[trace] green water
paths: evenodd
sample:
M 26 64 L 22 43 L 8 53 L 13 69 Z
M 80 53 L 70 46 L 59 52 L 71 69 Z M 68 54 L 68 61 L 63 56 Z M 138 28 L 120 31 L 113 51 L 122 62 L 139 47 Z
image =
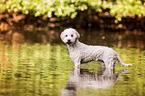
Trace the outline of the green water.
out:
M 68 83 L 70 78 L 68 77 L 70 76 L 73 69 L 74 65 L 70 58 L 69 59 L 69 54 L 66 46 L 62 44 L 55 45 L 45 44 L 47 45 L 36 44 L 32 44 L 30 45 L 24 44 L 17 46 L 13 46 L 4 44 L 0 44 L 0 96 L 64 96 L 119 96 L 145 96 L 145 60 L 145 51 L 137 48 L 122 48 L 112 47 L 113 49 L 117 51 L 120 56 L 125 63 L 131 63 L 134 65 L 125 68 L 121 67 L 117 62 L 116 65 L 115 70 L 112 76 L 119 76 L 112 79 L 114 80 L 112 84 L 106 88 L 84 87 L 79 87 L 71 92 L 70 95 L 63 91 L 64 89 L 66 92 L 67 88 L 66 87 Z M 98 72 L 100 72 L 101 66 L 98 62 L 90 62 L 92 63 L 85 64 L 81 66 L 81 69 L 88 70 L 83 74 L 102 74 Z M 123 72 L 119 77 L 120 72 L 125 69 L 128 72 Z M 92 78 L 92 75 L 88 75 L 88 78 Z M 81 75 L 82 77 L 85 77 L 85 75 Z M 103 75 L 98 75 L 98 77 L 100 76 L 101 77 Z M 93 86 L 97 86 L 99 85 L 95 85 Z

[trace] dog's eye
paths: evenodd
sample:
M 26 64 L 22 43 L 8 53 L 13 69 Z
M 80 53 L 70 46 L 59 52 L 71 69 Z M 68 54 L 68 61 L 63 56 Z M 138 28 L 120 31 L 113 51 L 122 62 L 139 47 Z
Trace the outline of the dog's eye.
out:
M 65 35 L 66 38 L 68 35 Z
M 73 35 L 70 36 L 73 37 Z

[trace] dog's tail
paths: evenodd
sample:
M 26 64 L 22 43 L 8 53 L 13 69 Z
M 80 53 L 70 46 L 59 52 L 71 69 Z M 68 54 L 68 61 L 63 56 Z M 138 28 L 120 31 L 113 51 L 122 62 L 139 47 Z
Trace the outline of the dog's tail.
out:
M 119 62 L 121 65 L 122 66 L 127 67 L 128 66 L 132 66 L 132 64 L 125 64 L 121 59 L 119 55 L 117 53 L 117 58 Z

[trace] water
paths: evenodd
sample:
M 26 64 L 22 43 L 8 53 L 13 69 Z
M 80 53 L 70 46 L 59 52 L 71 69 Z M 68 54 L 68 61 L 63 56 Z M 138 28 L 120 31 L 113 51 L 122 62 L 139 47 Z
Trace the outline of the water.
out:
M 81 68 L 79 73 L 77 69 L 74 69 L 74 65 L 69 56 L 67 48 L 60 40 L 59 37 L 53 38 L 54 41 L 60 41 L 55 43 L 52 42 L 44 44 L 36 43 L 26 44 L 26 43 L 19 45 L 11 45 L 0 43 L 0 96 L 145 96 L 145 54 L 144 46 L 145 42 L 143 33 L 139 33 L 117 32 L 118 33 L 112 32 L 107 33 L 103 31 L 97 33 L 91 29 L 92 32 L 90 34 L 86 32 L 81 30 L 81 36 L 80 40 L 88 44 L 96 45 L 94 44 L 109 46 L 117 51 L 117 52 L 125 63 L 131 63 L 134 65 L 125 68 L 120 66 L 117 62 L 114 70 L 105 70 L 101 69 L 101 65 L 100 62 L 91 62 L 87 64 L 82 64 Z

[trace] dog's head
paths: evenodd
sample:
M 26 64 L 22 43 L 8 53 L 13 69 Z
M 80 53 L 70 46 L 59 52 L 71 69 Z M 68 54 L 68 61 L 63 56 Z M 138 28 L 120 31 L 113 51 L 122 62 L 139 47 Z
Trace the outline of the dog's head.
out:
M 60 36 L 62 40 L 65 44 L 70 45 L 76 42 L 76 40 L 80 38 L 80 36 L 78 32 L 76 30 L 72 28 L 67 28 L 69 29 L 66 29 L 62 32 Z

